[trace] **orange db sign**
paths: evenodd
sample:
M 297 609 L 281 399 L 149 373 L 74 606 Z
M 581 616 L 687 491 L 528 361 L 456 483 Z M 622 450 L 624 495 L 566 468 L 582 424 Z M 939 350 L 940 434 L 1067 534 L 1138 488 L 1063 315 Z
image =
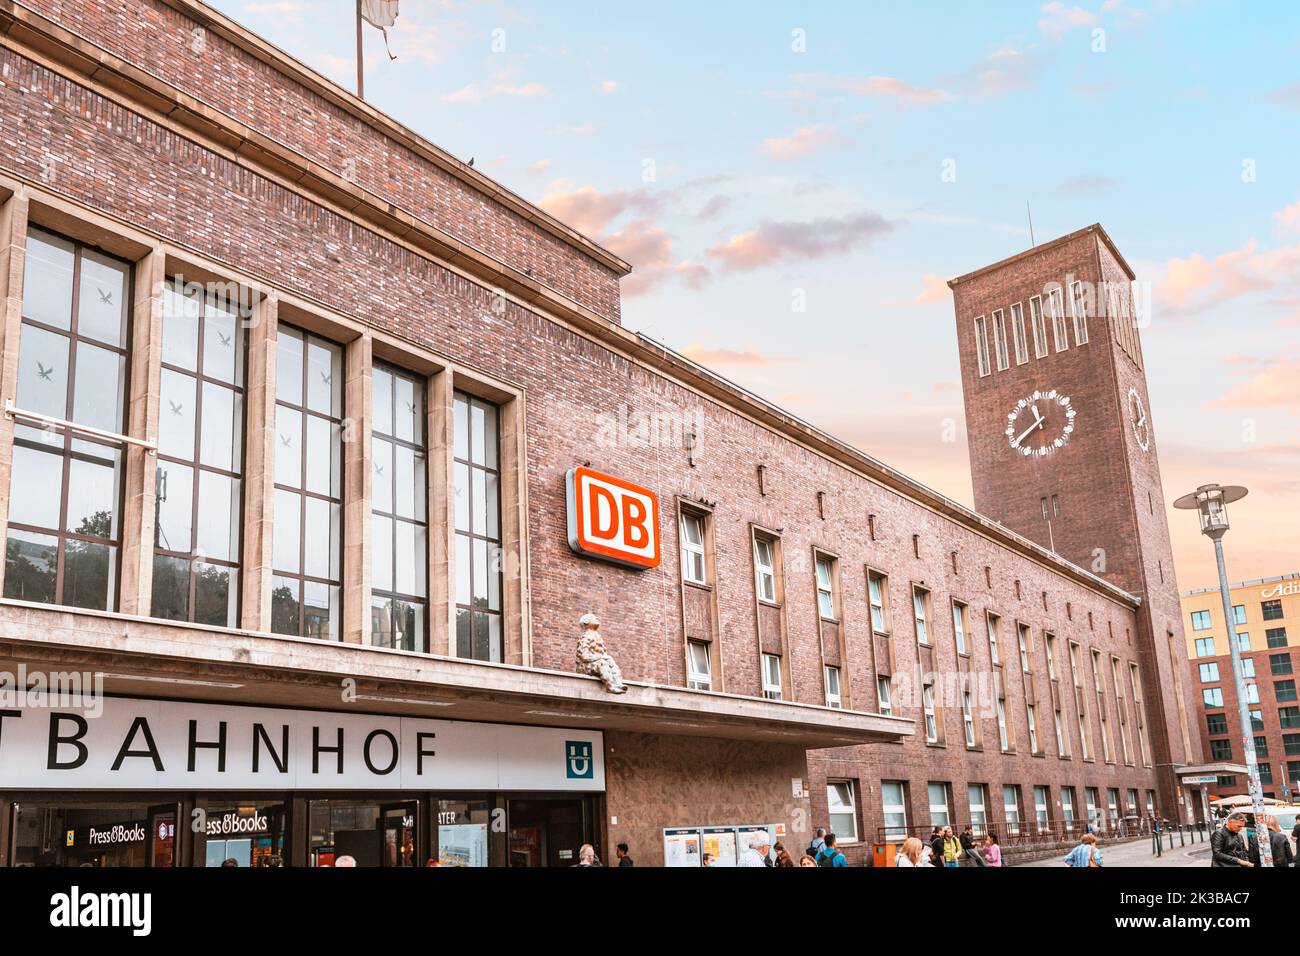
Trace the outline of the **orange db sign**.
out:
M 568 528 L 569 545 L 575 553 L 608 561 L 637 569 L 655 568 L 661 563 L 658 496 L 649 489 L 585 467 L 570 469 L 566 477 Z

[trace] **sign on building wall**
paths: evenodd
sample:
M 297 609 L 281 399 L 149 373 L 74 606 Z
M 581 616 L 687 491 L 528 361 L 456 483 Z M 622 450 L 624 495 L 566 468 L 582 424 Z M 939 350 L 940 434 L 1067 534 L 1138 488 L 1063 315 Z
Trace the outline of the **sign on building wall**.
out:
M 599 792 L 604 790 L 603 737 L 599 731 L 505 725 L 403 717 L 112 698 L 104 698 L 102 715 L 93 716 L 70 709 L 29 708 L 0 712 L 0 789 L 189 790 L 291 789 L 320 790 L 526 790 Z
M 570 469 L 566 477 L 568 532 L 569 545 L 575 553 L 638 569 L 656 568 L 661 560 L 658 497 L 652 490 L 585 467 Z

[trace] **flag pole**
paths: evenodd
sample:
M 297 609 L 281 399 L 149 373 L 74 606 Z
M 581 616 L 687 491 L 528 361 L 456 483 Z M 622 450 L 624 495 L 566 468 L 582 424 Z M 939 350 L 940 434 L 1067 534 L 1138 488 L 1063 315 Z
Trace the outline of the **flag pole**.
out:
M 364 100 L 363 40 L 362 35 L 362 0 L 356 0 L 356 44 L 357 50 L 356 54 L 357 62 L 357 96 Z

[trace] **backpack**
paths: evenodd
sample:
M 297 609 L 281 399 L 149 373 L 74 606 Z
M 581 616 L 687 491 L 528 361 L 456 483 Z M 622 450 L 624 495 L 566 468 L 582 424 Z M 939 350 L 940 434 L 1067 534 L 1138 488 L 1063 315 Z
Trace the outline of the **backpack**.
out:
M 835 858 L 842 855 L 838 849 L 827 847 L 822 852 L 818 859 L 818 865 L 824 867 L 834 867 L 835 863 Z

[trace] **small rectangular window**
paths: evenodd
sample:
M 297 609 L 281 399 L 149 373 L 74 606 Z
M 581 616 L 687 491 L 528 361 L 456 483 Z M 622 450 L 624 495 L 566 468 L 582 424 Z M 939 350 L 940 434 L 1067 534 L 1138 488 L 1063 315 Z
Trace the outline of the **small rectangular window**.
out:
M 1192 611 L 1191 617 L 1193 630 L 1203 630 L 1210 629 L 1212 626 L 1209 610 Z
M 1279 620 L 1283 618 L 1283 613 L 1282 604 L 1280 598 L 1261 602 L 1262 619 L 1266 621 L 1275 620 Z
M 892 706 L 890 678 L 880 674 L 877 678 L 878 704 L 878 710 L 881 715 L 892 715 Z
M 840 668 L 833 666 L 825 666 L 825 675 L 826 706 L 837 709 L 842 708 L 842 701 L 840 685 Z
M 883 575 L 876 572 L 868 572 L 868 581 L 870 605 L 871 622 L 874 633 L 887 634 L 889 630 L 887 611 L 887 578 Z
M 778 701 L 783 699 L 781 666 L 781 656 L 770 654 L 763 654 L 762 660 L 763 696 L 768 699 Z
M 834 576 L 833 559 L 825 556 L 819 556 L 816 560 L 817 598 L 819 615 L 824 619 L 833 620 L 837 619 L 834 585 Z
M 1199 675 L 1201 683 L 1218 683 L 1220 679 L 1218 664 L 1217 662 L 1211 662 L 1209 663 L 1201 663 L 1199 666 Z
M 923 688 L 923 708 L 926 739 L 927 743 L 937 743 L 939 739 L 938 726 L 934 698 L 933 684 L 926 684 Z
M 710 648 L 706 642 L 692 640 L 688 642 L 688 689 L 708 691 L 712 689 Z
M 681 562 L 682 577 L 684 582 L 700 585 L 708 585 L 705 545 L 706 517 L 696 512 L 683 510 L 680 516 Z
M 857 822 L 853 783 L 847 780 L 828 780 L 827 788 L 828 822 L 832 832 L 836 835 L 837 843 L 854 842 L 858 841 Z
M 973 710 L 972 696 L 970 691 L 965 691 L 962 698 L 964 731 L 967 748 L 972 748 L 976 746 L 976 731 Z
M 1196 653 L 1197 657 L 1207 657 L 1216 656 L 1214 637 L 1196 639 L 1195 643 Z
M 1203 691 L 1203 702 L 1206 707 L 1224 707 L 1222 688 L 1205 688 Z
M 754 551 L 756 586 L 759 600 L 769 603 L 776 603 L 777 599 L 775 564 L 774 554 L 775 550 L 774 542 L 768 538 L 755 535 L 754 541 Z
M 905 783 L 901 781 L 881 781 L 883 821 L 886 839 L 897 840 L 905 839 L 908 835 L 905 790 Z

